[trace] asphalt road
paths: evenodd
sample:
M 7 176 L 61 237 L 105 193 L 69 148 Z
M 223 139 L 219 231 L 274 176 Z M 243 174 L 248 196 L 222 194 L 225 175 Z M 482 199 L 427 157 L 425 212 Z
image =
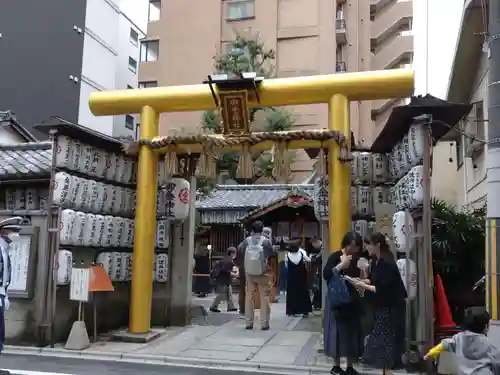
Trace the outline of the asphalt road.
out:
M 0 369 L 8 369 L 12 375 L 118 375 L 157 375 L 161 374 L 176 375 L 241 375 L 242 371 L 232 370 L 199 368 L 162 365 L 156 365 L 144 363 L 131 363 L 120 361 L 108 361 L 50 357 L 25 355 L 12 355 L 2 354 L 0 357 Z M 273 375 L 260 372 L 255 372 L 255 374 L 264 375 Z M 252 370 L 245 373 L 252 374 Z

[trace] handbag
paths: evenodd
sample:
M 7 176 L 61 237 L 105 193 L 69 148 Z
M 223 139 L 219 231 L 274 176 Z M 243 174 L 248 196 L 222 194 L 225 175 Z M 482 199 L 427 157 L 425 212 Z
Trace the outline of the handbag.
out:
M 336 309 L 340 306 L 351 302 L 352 298 L 349 291 L 344 278 L 340 275 L 338 271 L 334 269 L 332 277 L 328 283 L 328 297 L 329 305 L 331 309 Z

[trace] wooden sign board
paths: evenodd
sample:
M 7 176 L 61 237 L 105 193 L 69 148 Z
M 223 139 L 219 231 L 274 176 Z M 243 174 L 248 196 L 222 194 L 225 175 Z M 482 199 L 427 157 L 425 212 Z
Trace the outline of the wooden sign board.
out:
M 248 105 L 248 92 L 244 89 L 239 91 L 223 91 L 219 92 L 220 106 L 224 128 L 224 135 L 235 135 L 250 134 Z

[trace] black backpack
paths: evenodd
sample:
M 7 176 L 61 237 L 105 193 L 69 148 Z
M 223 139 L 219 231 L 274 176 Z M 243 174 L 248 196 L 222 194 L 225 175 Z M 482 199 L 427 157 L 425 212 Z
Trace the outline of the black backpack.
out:
M 210 273 L 210 278 L 212 282 L 215 282 L 218 278 L 221 272 L 222 266 L 222 261 L 220 260 L 216 262 Z

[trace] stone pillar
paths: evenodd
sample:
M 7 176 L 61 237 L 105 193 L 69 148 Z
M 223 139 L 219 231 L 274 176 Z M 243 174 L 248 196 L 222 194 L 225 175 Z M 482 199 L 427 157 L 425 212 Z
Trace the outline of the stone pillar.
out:
M 171 248 L 169 256 L 169 286 L 170 294 L 168 310 L 168 320 L 170 325 L 177 326 L 184 326 L 190 324 L 191 320 L 192 280 L 193 267 L 195 223 L 196 181 L 196 177 L 190 177 L 190 193 L 191 205 L 188 219 L 181 223 L 174 223 L 172 227 Z

